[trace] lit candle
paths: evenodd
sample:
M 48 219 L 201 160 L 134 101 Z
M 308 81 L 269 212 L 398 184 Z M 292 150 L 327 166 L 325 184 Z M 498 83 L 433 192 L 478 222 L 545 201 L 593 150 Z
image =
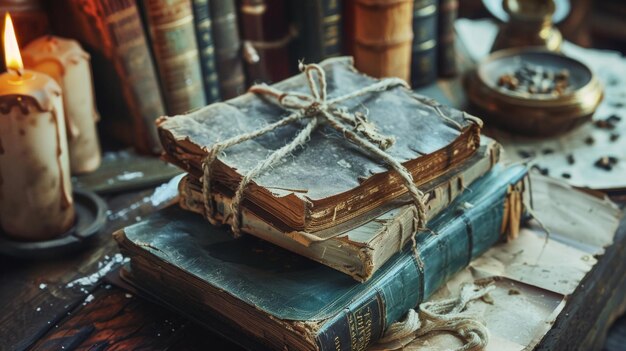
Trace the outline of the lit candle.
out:
M 94 101 L 92 78 L 89 60 L 89 56 L 75 40 L 65 39 L 52 36 L 40 37 L 28 45 L 22 52 L 25 65 L 29 69 L 44 73 L 54 78 L 63 91 L 63 100 L 68 139 L 71 174 L 87 173 L 97 169 L 101 161 L 100 148 L 96 128 L 98 116 Z
M 24 69 L 10 16 L 5 17 L 4 43 L 6 64 L 8 72 L 0 75 L 0 223 L 5 233 L 12 237 L 24 240 L 43 240 L 52 238 L 65 232 L 73 226 L 75 215 L 71 193 L 68 152 L 61 90 L 58 84 L 49 76 Z

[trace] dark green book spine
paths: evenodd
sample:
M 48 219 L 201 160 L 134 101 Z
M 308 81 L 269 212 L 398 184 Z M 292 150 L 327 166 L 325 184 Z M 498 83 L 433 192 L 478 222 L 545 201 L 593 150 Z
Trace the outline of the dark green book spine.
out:
M 342 55 L 342 27 L 341 0 L 304 0 L 290 2 L 292 15 L 295 19 L 298 35 L 295 55 L 295 59 L 303 59 L 309 63 L 319 62 L 326 58 Z
M 200 57 L 200 61 L 204 85 L 205 95 L 207 103 L 212 103 L 220 100 L 219 85 L 215 61 L 215 50 L 212 35 L 212 25 L 210 15 L 208 0 L 193 0 L 193 12 L 196 38 Z
M 342 20 L 341 9 L 342 7 L 341 0 L 321 0 L 322 12 L 321 24 L 322 32 L 322 59 L 341 55 L 342 43 L 341 37 Z
M 439 12 L 438 35 L 439 39 L 438 54 L 438 75 L 444 77 L 451 77 L 457 74 L 455 39 L 455 35 L 454 24 L 458 14 L 458 0 L 439 0 Z
M 246 88 L 242 57 L 241 52 L 242 48 L 242 44 L 239 33 L 237 19 L 235 0 L 210 0 L 210 13 L 212 20 L 212 29 L 214 44 L 216 52 L 216 63 L 218 70 L 218 74 L 221 98 L 225 99 L 229 99 L 244 93 Z
M 419 87 L 433 82 L 437 76 L 437 29 L 438 9 L 437 0 L 414 0 L 413 30 L 413 35 L 411 69 L 411 83 L 413 87 Z
M 417 245 L 420 258 L 425 265 L 421 270 L 410 246 L 395 256 L 366 284 L 372 284 L 366 294 L 344 309 L 342 313 L 325 323 L 316 338 L 320 350 L 363 350 L 380 337 L 391 323 L 400 319 L 410 309 L 415 307 L 425 300 L 453 275 L 468 265 L 473 260 L 503 238 L 502 228 L 506 199 L 511 188 L 524 192 L 526 168 L 521 166 L 506 169 L 493 186 L 499 189 L 487 196 L 473 200 L 472 206 L 452 208 L 428 225 L 432 228 L 438 228 L 437 235 L 426 233 L 419 233 L 417 237 Z

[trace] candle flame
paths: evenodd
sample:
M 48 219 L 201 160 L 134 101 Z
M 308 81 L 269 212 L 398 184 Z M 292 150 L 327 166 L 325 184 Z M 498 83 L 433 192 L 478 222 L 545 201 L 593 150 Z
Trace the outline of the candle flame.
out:
M 5 23 L 3 39 L 5 56 L 5 61 L 7 69 L 17 71 L 15 72 L 21 73 L 24 67 L 23 64 L 16 36 L 11 17 L 7 11 L 5 18 Z

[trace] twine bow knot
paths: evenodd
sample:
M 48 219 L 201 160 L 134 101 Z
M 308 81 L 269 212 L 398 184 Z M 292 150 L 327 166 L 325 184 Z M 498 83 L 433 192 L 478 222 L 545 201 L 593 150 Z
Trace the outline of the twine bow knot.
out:
M 219 153 L 229 147 L 260 136 L 288 124 L 307 119 L 308 123 L 296 135 L 293 140 L 275 151 L 267 158 L 244 175 L 236 191 L 231 204 L 232 218 L 231 228 L 235 236 L 239 236 L 241 232 L 241 203 L 246 188 L 253 178 L 260 174 L 290 153 L 297 147 L 306 144 L 312 133 L 321 122 L 336 130 L 347 139 L 361 148 L 375 158 L 387 164 L 401 176 L 404 184 L 412 198 L 416 208 L 415 215 L 416 229 L 425 229 L 426 217 L 423 193 L 415 186 L 412 175 L 400 162 L 385 152 L 395 141 L 393 137 L 380 134 L 374 124 L 368 121 L 366 115 L 360 112 L 352 113 L 337 104 L 372 92 L 384 91 L 397 86 L 409 87 L 404 81 L 398 78 L 387 78 L 361 89 L 333 99 L 328 99 L 326 75 L 323 69 L 317 64 L 300 64 L 299 68 L 305 74 L 310 94 L 295 92 L 284 92 L 264 84 L 252 86 L 249 91 L 270 98 L 270 101 L 287 110 L 292 111 L 287 117 L 252 132 L 236 136 L 215 144 L 209 149 L 202 164 L 203 172 L 202 187 L 206 217 L 215 225 L 215 208 L 211 193 L 211 168 Z

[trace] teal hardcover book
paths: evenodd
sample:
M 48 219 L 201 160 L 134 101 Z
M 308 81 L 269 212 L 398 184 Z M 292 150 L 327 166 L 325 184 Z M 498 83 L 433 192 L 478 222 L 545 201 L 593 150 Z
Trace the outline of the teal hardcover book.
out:
M 427 298 L 449 278 L 490 247 L 518 228 L 521 214 L 522 201 L 529 186 L 526 166 L 497 167 L 475 182 L 445 211 L 430 222 L 429 227 L 435 234 L 425 232 L 417 233 L 417 250 L 424 265 L 420 267 L 410 245 L 393 257 L 366 283 L 358 283 L 344 274 L 251 236 L 233 240 L 226 228 L 207 226 L 202 217 L 174 207 L 158 212 L 145 220 L 114 233 L 122 252 L 130 258 L 130 266 L 123 274 L 125 279 L 144 292 L 248 347 L 262 346 L 273 349 L 306 350 L 363 350 L 378 339 L 388 326 Z M 250 346 L 247 340 L 255 340 L 258 346 Z

